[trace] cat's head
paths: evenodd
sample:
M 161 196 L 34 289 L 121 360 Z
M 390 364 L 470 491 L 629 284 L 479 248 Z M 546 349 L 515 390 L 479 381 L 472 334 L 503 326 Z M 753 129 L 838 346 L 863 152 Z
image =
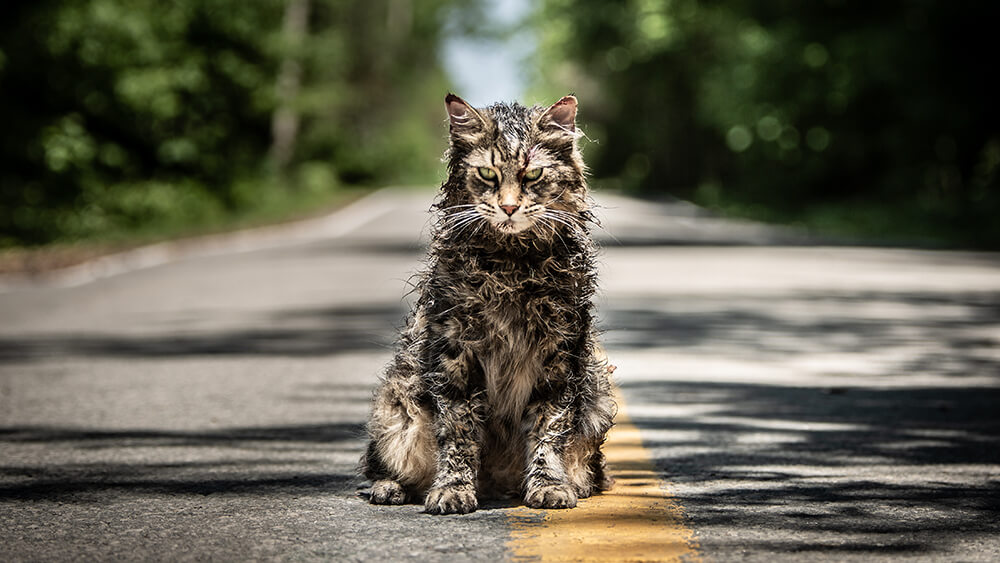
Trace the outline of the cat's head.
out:
M 457 229 L 464 226 L 470 232 L 490 232 L 502 235 L 524 237 L 537 236 L 550 237 L 567 228 L 575 230 L 586 217 L 587 197 L 583 163 L 577 144 L 578 132 L 575 123 L 577 100 L 572 96 L 564 97 L 550 107 L 537 106 L 529 108 L 516 104 L 499 103 L 485 108 L 476 109 L 457 96 L 449 93 L 445 100 L 450 123 L 449 178 L 443 187 L 445 192 L 441 207 L 446 212 L 446 223 Z

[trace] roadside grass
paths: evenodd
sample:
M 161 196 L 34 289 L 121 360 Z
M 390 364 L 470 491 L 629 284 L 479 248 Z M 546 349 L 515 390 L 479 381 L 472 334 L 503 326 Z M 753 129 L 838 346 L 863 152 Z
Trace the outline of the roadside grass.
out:
M 248 196 L 231 209 L 216 205 L 192 211 L 180 208 L 156 214 L 141 222 L 113 223 L 106 229 L 86 231 L 78 236 L 62 238 L 47 244 L 35 246 L 12 246 L 0 249 L 0 274 L 20 273 L 29 275 L 75 265 L 99 257 L 165 241 L 189 240 L 193 243 L 201 237 L 296 221 L 327 214 L 371 192 L 372 188 L 339 186 L 332 189 L 290 189 L 282 187 L 262 190 L 259 184 L 247 188 Z
M 854 201 L 819 203 L 786 208 L 750 203 L 718 197 L 700 198 L 697 193 L 694 202 L 724 217 L 748 219 L 773 224 L 785 225 L 804 230 L 822 239 L 839 240 L 849 244 L 937 249 L 1000 250 L 1000 223 L 987 212 L 990 206 L 960 210 L 929 206 L 921 202 L 890 202 Z

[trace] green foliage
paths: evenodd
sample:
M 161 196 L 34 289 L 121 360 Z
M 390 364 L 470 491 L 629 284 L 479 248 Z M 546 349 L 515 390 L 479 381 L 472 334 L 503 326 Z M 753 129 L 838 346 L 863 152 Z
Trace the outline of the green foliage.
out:
M 438 108 L 447 83 L 436 59 L 447 10 L 464 4 L 461 0 L 343 2 L 339 0 L 307 0 L 308 20 L 300 38 L 283 29 L 287 3 L 282 0 L 239 2 L 232 0 L 92 0 L 65 2 L 40 0 L 9 5 L 0 24 L 0 120 L 5 129 L 0 146 L 0 246 L 107 237 L 114 233 L 215 224 L 236 213 L 252 213 L 255 208 L 328 194 L 338 186 L 428 182 L 444 145 Z M 272 121 L 279 110 L 290 111 L 298 124 L 289 161 L 279 163 L 268 157 L 273 148 Z M 280 98 L 277 84 L 282 67 L 291 61 L 298 72 L 293 98 Z
M 544 59 L 538 89 L 547 99 L 572 89 L 581 96 L 582 122 L 593 123 L 588 157 L 596 176 L 610 179 L 604 183 L 644 193 L 667 193 L 744 214 L 896 239 L 944 242 L 969 246 L 1000 247 L 1000 186 L 1000 125 L 997 87 L 983 77 L 999 6 L 990 2 L 954 3 L 915 0 L 869 3 L 844 0 L 804 3 L 787 0 L 643 0 L 608 2 L 593 0 L 547 0 L 537 17 Z

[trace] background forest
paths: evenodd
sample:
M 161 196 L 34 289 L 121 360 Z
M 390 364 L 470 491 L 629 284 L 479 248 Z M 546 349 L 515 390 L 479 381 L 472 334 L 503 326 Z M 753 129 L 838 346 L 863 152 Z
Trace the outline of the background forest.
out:
M 797 223 L 818 231 L 889 242 L 1000 248 L 1000 111 L 1000 90 L 991 70 L 1000 4 L 986 1 L 950 2 L 927 0 L 832 0 L 809 2 L 786 0 L 643 0 L 628 2 L 588 0 L 548 0 L 540 18 L 544 73 L 539 82 L 561 89 L 574 88 L 583 98 L 583 122 L 595 124 L 588 133 L 596 139 L 588 158 L 596 177 L 616 179 L 609 184 L 650 195 L 670 194 L 728 213 L 776 222 Z
M 360 188 L 438 183 L 445 140 L 441 98 L 454 85 L 441 64 L 447 34 L 531 39 L 537 48 L 521 65 L 530 85 L 524 101 L 550 102 L 569 91 L 579 95 L 594 185 L 651 196 L 684 198 L 724 213 L 805 226 L 818 232 L 892 243 L 1000 249 L 1000 125 L 991 51 L 1000 4 L 919 0 L 793 2 L 789 0 L 547 0 L 530 6 L 524 19 L 510 26 L 491 25 L 483 3 L 470 0 L 257 0 L 249 3 L 230 0 L 38 0 L 7 3 L 0 31 L 0 247 L 154 238 L 292 216 L 331 204 Z

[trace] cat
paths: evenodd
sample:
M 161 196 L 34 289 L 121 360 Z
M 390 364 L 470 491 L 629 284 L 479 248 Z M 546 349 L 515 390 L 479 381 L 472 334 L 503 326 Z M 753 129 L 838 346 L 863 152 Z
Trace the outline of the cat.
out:
M 610 368 L 599 346 L 594 325 L 592 298 L 596 288 L 595 246 L 588 230 L 593 218 L 576 126 L 577 99 L 567 95 L 548 108 L 502 102 L 477 110 L 453 93 L 444 98 L 450 125 L 448 172 L 434 207 L 436 217 L 426 265 L 414 287 L 417 298 L 398 343 L 396 353 L 375 392 L 367 429 L 369 442 L 361 461 L 361 473 L 373 482 L 369 501 L 374 504 L 402 504 L 423 499 L 425 512 L 434 514 L 467 513 L 478 509 L 479 499 L 514 497 L 535 508 L 572 508 L 578 500 L 612 485 L 601 448 L 617 408 L 611 392 Z

